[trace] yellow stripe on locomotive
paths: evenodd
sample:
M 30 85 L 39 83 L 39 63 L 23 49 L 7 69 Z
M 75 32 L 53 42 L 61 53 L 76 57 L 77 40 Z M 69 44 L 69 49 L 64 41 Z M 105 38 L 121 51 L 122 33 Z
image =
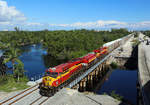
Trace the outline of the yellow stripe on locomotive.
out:
M 61 78 L 64 77 L 68 74 L 70 73 L 70 71 L 81 66 L 83 64 L 77 64 L 79 65 L 74 65 L 74 66 L 70 68 L 66 71 L 63 73 L 58 73 L 61 74 L 56 77 L 56 78 L 49 76 L 48 77 L 48 73 L 46 77 L 45 75 L 42 79 L 42 83 L 44 84 L 44 88 L 53 87 L 57 87 L 58 86 L 70 78 L 71 76 L 70 74 L 67 78 L 67 79 L 64 80 L 64 78 L 63 79 Z M 63 80 L 61 82 L 60 84 L 60 81 L 57 80 L 61 79 Z M 57 85 L 53 83 L 57 82 Z

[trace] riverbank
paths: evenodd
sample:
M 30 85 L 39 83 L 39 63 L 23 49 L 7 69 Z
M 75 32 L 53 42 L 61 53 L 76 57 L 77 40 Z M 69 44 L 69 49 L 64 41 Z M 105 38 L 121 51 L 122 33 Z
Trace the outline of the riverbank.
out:
M 27 84 L 28 80 L 27 77 L 23 77 L 19 79 L 21 80 L 17 81 L 13 76 L 14 75 L 6 75 L 8 76 L 1 77 L 0 80 L 0 92 L 9 92 L 21 90 L 25 89 L 29 87 Z

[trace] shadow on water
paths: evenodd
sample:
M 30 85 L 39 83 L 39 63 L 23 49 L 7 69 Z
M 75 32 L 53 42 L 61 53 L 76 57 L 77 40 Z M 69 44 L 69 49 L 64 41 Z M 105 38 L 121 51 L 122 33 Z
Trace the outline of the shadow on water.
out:
M 51 67 L 53 67 L 65 62 L 67 61 L 65 60 L 55 59 L 57 58 L 50 56 L 52 55 L 45 54 L 47 55 L 42 55 L 43 61 L 44 59 L 44 64 L 46 68 Z
M 150 80 L 144 85 L 143 89 L 145 94 L 144 93 L 146 100 L 145 99 L 146 103 L 146 104 L 150 105 Z
M 123 96 L 123 102 L 128 103 L 130 105 L 134 105 L 131 103 L 134 103 L 136 105 L 136 100 L 137 92 L 136 87 L 137 75 L 137 71 L 133 70 L 135 71 L 129 70 L 123 70 L 118 69 L 114 70 L 109 70 L 105 77 L 104 78 L 105 82 L 104 80 L 103 83 L 100 84 L 97 88 L 96 94 L 101 94 L 108 93 L 106 94 L 111 95 L 112 92 L 115 91 L 115 93 L 119 95 L 119 96 Z
M 131 56 L 126 62 L 124 65 L 125 68 L 129 70 L 137 70 L 138 68 L 138 46 L 137 46 L 134 48 L 133 49 Z
M 138 46 L 137 46 L 133 49 L 132 53 L 131 58 L 127 59 L 122 70 L 121 68 L 113 70 L 108 70 L 108 71 L 103 78 L 104 78 L 104 81 L 102 82 L 98 82 L 100 83 L 96 85 L 99 87 L 96 87 L 96 94 L 102 94 L 107 93 L 105 94 L 111 95 L 112 91 L 116 91 L 114 92 L 120 96 L 123 96 L 122 103 L 118 104 L 121 105 L 126 105 L 124 104 L 131 105 L 136 105 L 137 103 L 137 90 L 136 85 L 138 77 L 137 79 L 138 60 Z M 148 84 L 144 87 L 149 87 L 146 89 L 150 88 L 150 84 Z

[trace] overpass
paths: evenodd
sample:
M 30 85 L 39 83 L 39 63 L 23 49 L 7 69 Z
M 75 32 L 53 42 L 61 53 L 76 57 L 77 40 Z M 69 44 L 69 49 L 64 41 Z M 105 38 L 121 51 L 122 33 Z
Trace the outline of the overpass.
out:
M 141 95 L 142 101 L 143 99 L 143 104 L 146 105 L 150 105 L 150 45 L 147 45 L 147 41 L 144 41 L 145 38 L 150 40 L 150 39 L 141 33 L 140 32 L 139 38 L 141 42 L 139 46 L 138 47 L 138 79 L 140 87 Z

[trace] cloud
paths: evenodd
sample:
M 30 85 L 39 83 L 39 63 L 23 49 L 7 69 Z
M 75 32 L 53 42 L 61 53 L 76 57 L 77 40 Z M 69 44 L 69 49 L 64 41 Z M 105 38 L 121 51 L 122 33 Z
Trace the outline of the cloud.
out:
M 70 24 L 50 24 L 50 26 L 66 28 L 68 27 L 73 28 L 80 28 L 95 29 L 93 28 L 100 29 L 107 29 L 116 28 L 120 28 L 135 29 L 149 29 L 150 27 L 150 21 L 137 22 L 133 23 L 124 22 L 112 20 L 107 21 L 99 20 L 95 22 L 78 22 Z
M 19 11 L 13 6 L 8 6 L 7 2 L 2 0 L 0 0 L 0 24 L 3 25 L 8 25 L 13 23 L 17 23 L 26 21 L 27 18 L 24 16 L 24 14 Z
M 123 26 L 127 25 L 127 23 L 118 21 L 110 20 L 112 21 L 108 21 L 98 20 L 100 21 L 92 22 L 78 22 L 71 24 L 49 24 L 52 26 L 67 27 L 73 27 L 88 28 L 97 28 L 100 27 L 98 28 L 107 27 L 112 26 L 110 27 L 119 26 Z
M 29 22 L 31 23 L 26 23 L 23 25 L 30 26 L 42 26 L 43 24 L 42 23 L 34 22 Z

